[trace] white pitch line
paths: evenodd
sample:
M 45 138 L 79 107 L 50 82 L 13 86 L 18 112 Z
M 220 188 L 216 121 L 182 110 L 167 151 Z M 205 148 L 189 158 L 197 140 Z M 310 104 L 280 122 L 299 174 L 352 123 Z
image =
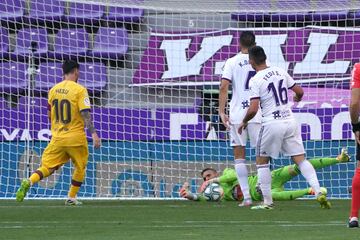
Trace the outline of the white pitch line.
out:
M 219 225 L 217 225 L 197 224 L 199 225 L 144 225 L 146 226 L 142 225 L 137 226 L 135 225 L 131 226 L 131 228 L 183 228 L 212 228 L 216 227 L 223 228 L 223 226 Z M 313 223 L 309 224 L 268 224 L 261 226 L 264 227 L 300 227 L 298 226 L 305 227 L 309 227 L 313 228 L 314 227 L 335 226 L 346 226 L 345 222 L 340 224 L 341 223 L 316 224 Z M 50 226 L 45 226 L 23 225 L 15 225 L 13 226 L 0 226 L 0 229 L 21 229 L 26 228 L 35 229 L 45 229 L 49 227 Z M 73 228 L 77 228 L 80 226 L 76 225 L 71 225 L 67 224 L 65 225 L 58 225 L 55 227 L 60 228 L 66 228 L 64 229 Z M 241 227 L 254 227 L 254 225 L 252 224 L 242 224 L 238 226 Z
M 58 221 L 38 221 L 34 222 L 35 225 L 42 224 L 50 225 L 53 224 L 67 224 L 65 225 L 72 224 L 77 224 L 81 223 L 88 224 L 112 224 L 125 223 L 132 224 L 137 222 L 135 221 L 123 221 L 119 220 L 117 221 L 80 221 L 82 222 L 76 221 L 68 221 L 64 222 Z M 0 221 L 0 224 L 24 224 L 31 225 L 31 223 L 23 221 Z
M 311 221 L 274 221 L 270 223 L 267 221 L 244 220 L 232 221 L 221 220 L 207 221 L 165 221 L 157 220 L 148 222 L 152 225 L 136 225 L 134 221 L 125 221 L 120 220 L 116 221 L 84 221 L 80 224 L 92 224 L 90 225 L 103 224 L 107 225 L 110 224 L 127 224 L 131 225 L 131 228 L 156 228 L 160 229 L 162 228 L 166 229 L 173 228 L 209 228 L 220 227 L 222 228 L 224 224 L 232 225 L 235 224 L 241 227 L 253 227 L 255 223 L 267 223 L 262 225 L 265 227 L 318 227 L 341 226 L 347 226 L 343 221 L 330 221 L 322 223 Z M 56 225 L 56 227 L 65 228 L 72 228 L 79 226 L 71 223 L 80 223 L 76 221 L 59 222 L 61 221 L 37 221 L 36 224 L 38 225 L 32 225 L 31 223 L 23 221 L 0 221 L 0 229 L 9 229 L 34 228 L 39 229 L 48 228 L 49 226 Z
M 146 205 L 121 205 L 121 203 L 118 204 L 120 205 L 114 206 L 115 205 L 107 206 L 91 205 L 73 206 L 66 206 L 62 204 L 58 205 L 49 206 L 37 205 L 11 205 L 1 206 L 0 204 L 0 208 L 57 208 L 80 209 L 99 208 L 151 208 L 154 206 Z M 163 205 L 163 207 L 173 207 L 176 205 Z M 180 205 L 176 207 L 186 207 L 186 205 Z
M 344 223 L 330 223 L 318 224 L 313 223 L 309 224 L 266 224 L 261 227 L 300 227 L 298 226 L 305 227 L 315 227 L 334 226 L 346 226 L 346 224 Z M 202 224 L 199 224 L 195 225 L 156 225 L 140 226 L 138 227 L 145 228 L 212 228 L 216 227 L 223 228 L 223 226 L 221 225 L 214 225 Z M 242 224 L 238 226 L 241 227 L 254 227 L 254 224 Z
M 183 222 L 191 224 L 202 223 L 206 223 L 225 224 L 232 224 L 251 223 L 267 223 L 270 221 L 256 220 L 232 220 L 226 221 L 226 220 L 200 221 L 196 221 L 190 220 L 192 221 L 185 221 Z M 274 223 L 285 224 L 287 223 L 292 224 L 292 223 L 297 224 L 318 224 L 318 222 L 312 221 L 271 221 Z M 342 221 L 329 221 L 326 223 L 333 224 L 341 224 L 344 222 Z

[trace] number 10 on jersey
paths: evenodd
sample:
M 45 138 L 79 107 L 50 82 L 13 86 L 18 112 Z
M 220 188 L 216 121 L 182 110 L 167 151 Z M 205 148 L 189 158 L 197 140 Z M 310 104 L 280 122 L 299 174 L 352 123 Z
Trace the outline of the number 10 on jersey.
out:
M 69 100 L 65 99 L 61 99 L 60 103 L 58 99 L 54 99 L 52 102 L 52 106 L 54 106 L 55 110 L 55 118 L 56 122 L 60 122 L 59 121 L 64 124 L 67 124 L 71 122 L 71 104 Z

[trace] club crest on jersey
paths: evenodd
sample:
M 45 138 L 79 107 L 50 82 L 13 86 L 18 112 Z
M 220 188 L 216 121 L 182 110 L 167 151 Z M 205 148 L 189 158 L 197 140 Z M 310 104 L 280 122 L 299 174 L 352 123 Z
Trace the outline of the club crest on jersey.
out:
M 249 101 L 247 100 L 244 101 L 240 104 L 242 104 L 242 108 L 245 109 L 249 107 Z
M 89 97 L 86 97 L 84 100 L 84 105 L 90 107 L 91 106 Z

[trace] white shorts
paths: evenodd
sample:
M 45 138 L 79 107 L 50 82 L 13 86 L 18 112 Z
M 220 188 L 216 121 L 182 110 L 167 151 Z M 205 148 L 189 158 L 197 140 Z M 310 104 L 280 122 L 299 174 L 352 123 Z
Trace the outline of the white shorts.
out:
M 240 124 L 231 124 L 230 127 L 230 145 L 233 146 L 246 146 L 247 141 L 249 138 L 251 147 L 255 147 L 257 142 L 257 137 L 259 136 L 259 132 L 261 127 L 261 123 L 257 123 L 253 122 L 248 124 L 247 128 L 243 130 L 242 134 L 239 134 L 238 131 Z
M 296 120 L 286 120 L 284 121 L 272 121 L 263 125 L 260 130 L 256 148 L 256 154 L 257 156 L 277 158 L 280 152 L 287 156 L 294 156 L 299 155 L 305 153 L 300 130 Z

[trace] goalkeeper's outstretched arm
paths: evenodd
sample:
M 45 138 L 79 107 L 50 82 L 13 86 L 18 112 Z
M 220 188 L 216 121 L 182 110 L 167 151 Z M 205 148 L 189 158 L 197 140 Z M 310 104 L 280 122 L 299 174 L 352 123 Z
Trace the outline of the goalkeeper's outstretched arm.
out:
M 206 201 L 206 199 L 201 195 L 203 194 L 197 193 L 193 193 L 190 191 L 189 190 L 189 186 L 188 182 L 185 182 L 179 192 L 181 197 L 185 198 L 189 200 L 198 201 Z

